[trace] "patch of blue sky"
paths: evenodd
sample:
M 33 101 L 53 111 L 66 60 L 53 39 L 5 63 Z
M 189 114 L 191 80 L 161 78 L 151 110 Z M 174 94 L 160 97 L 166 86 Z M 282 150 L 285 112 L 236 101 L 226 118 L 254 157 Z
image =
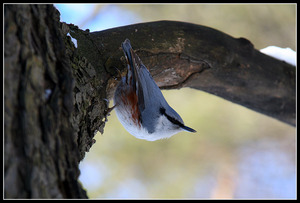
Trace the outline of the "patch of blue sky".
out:
M 269 140 L 264 143 L 264 147 L 262 147 L 257 144 L 256 145 L 245 146 L 241 149 L 240 154 L 241 158 L 238 164 L 238 170 L 239 172 L 236 184 L 237 184 L 237 189 L 235 192 L 235 198 L 275 198 L 292 199 L 296 198 L 296 170 L 291 163 L 291 159 L 287 153 L 283 150 L 278 147 L 278 143 Z
M 142 19 L 137 15 L 130 11 L 123 9 L 117 5 L 107 4 L 102 8 L 98 14 L 94 16 L 91 20 L 85 23 L 84 22 L 91 14 L 94 10 L 94 6 L 97 4 L 55 4 L 56 8 L 60 11 L 61 15 L 61 21 L 68 23 L 76 24 L 81 29 L 86 30 L 84 29 L 88 29 L 92 32 L 95 31 L 99 31 L 111 28 L 128 25 L 130 24 L 141 23 Z

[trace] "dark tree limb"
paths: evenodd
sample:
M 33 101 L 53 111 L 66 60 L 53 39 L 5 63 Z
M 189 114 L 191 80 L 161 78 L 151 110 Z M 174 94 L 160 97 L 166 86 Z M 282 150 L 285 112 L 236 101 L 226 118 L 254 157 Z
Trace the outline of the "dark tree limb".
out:
M 163 89 L 168 89 L 185 87 L 189 87 L 208 92 L 261 113 L 272 117 L 289 124 L 295 126 L 295 67 L 264 54 L 255 49 L 251 42 L 243 38 L 235 38 L 214 29 L 199 25 L 181 22 L 169 21 L 159 21 L 157 22 L 143 23 L 110 29 L 103 31 L 89 33 L 87 30 L 84 35 L 80 35 L 77 29 L 73 26 L 69 27 L 74 31 L 70 34 L 78 40 L 78 51 L 84 56 L 96 67 L 98 67 L 104 64 L 107 71 L 112 73 L 116 72 L 115 67 L 119 69 L 123 68 L 120 61 L 123 53 L 120 49 L 121 42 L 127 38 L 131 40 L 131 44 L 150 71 L 158 85 Z M 110 91 L 114 87 L 116 83 L 110 81 L 108 85 Z
M 293 125 L 295 125 L 295 68 L 289 65 L 258 52 L 247 39 L 236 39 L 213 29 L 188 23 L 165 21 L 132 25 L 93 33 L 80 30 L 74 26 L 59 22 L 59 12 L 51 5 L 4 5 L 4 80 L 4 198 L 87 198 L 86 193 L 78 181 L 79 173 L 78 165 L 94 142 L 93 137 L 97 131 L 103 132 L 108 108 L 107 99 L 110 98 L 117 83 L 118 71 L 125 72 L 124 56 L 120 46 L 126 37 L 130 39 L 133 47 L 148 68 L 160 87 L 166 89 L 189 87 L 206 91 Z M 78 48 L 74 47 L 67 32 L 77 39 Z

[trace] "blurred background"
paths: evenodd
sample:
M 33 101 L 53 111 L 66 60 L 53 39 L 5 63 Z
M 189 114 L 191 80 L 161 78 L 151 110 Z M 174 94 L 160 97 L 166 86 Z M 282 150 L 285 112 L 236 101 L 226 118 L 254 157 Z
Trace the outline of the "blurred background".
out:
M 80 179 L 90 198 L 187 198 L 220 199 L 231 198 L 248 199 L 252 198 L 261 199 L 296 198 L 296 128 L 207 93 L 187 88 L 163 91 L 167 101 L 181 116 L 187 125 L 197 130 L 195 134 L 183 132 L 177 134 L 169 139 L 152 142 L 137 139 L 128 133 L 119 122 L 114 111 L 109 116 L 103 134 L 98 133 L 95 137 L 96 141 L 80 165 L 81 172 Z M 61 21 L 77 25 L 82 29 L 88 29 L 92 32 L 125 25 L 158 20 L 172 20 L 188 22 L 207 26 L 221 31 L 235 37 L 244 37 L 251 41 L 257 50 L 272 45 L 295 50 L 296 46 L 296 4 L 54 4 L 61 14 Z

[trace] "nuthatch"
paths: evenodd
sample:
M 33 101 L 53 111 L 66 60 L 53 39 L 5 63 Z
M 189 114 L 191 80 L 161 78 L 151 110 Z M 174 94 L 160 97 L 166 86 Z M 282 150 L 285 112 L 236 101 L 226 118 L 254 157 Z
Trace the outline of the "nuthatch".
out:
M 183 130 L 190 132 L 196 132 L 195 130 L 189 127 L 185 126 L 183 120 L 175 110 L 169 106 L 163 95 L 147 69 L 135 52 L 134 52 L 128 39 L 127 39 L 121 44 L 127 61 L 128 70 L 127 75 L 122 78 L 114 94 L 114 103 L 117 116 L 121 123 L 128 132 L 137 138 L 152 141 L 164 138 L 168 138 L 177 133 Z

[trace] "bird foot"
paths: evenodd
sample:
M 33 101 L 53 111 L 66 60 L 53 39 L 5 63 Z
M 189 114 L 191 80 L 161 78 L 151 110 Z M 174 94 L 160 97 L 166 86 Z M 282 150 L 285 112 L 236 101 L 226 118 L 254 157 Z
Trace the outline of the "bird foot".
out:
M 105 116 L 105 118 L 104 122 L 107 122 L 108 121 L 107 117 L 111 115 L 110 114 L 112 111 L 116 106 L 115 104 L 113 107 L 107 109 Z

